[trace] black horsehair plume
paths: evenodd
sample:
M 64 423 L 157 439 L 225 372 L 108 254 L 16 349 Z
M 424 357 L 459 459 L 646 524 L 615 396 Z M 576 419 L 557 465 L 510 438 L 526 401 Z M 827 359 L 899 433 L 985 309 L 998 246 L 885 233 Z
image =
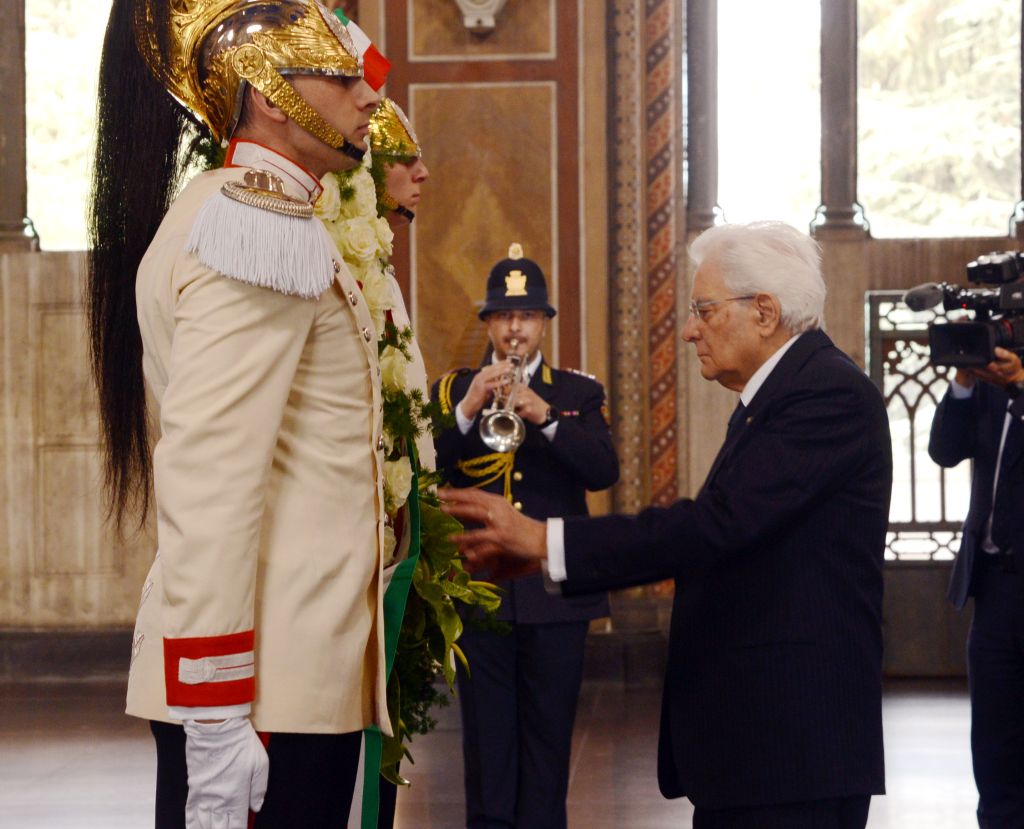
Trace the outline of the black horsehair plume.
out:
M 183 107 L 175 101 L 150 72 L 137 49 L 132 21 L 140 0 L 114 0 L 104 40 L 99 77 L 96 146 L 88 211 L 89 247 L 87 290 L 92 372 L 98 389 L 104 456 L 104 480 L 108 501 L 108 516 L 120 534 L 129 513 L 136 514 L 141 528 L 149 510 L 152 469 L 147 432 L 146 399 L 142 368 L 142 346 L 135 305 L 135 276 L 140 262 L 188 168 L 200 138 L 210 138 Z M 169 0 L 148 0 L 152 20 L 169 22 Z M 167 25 L 157 26 L 161 51 L 167 55 Z

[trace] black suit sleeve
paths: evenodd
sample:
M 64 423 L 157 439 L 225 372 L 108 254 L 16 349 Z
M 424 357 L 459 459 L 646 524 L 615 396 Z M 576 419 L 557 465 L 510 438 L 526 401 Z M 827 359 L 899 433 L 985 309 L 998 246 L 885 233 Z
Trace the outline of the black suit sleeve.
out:
M 610 429 L 602 412 L 605 400 L 604 389 L 597 383 L 588 383 L 588 389 L 577 417 L 560 417 L 550 452 L 559 462 L 570 470 L 575 478 L 588 490 L 595 491 L 605 489 L 613 485 L 619 478 L 619 463 L 612 442 Z
M 454 422 L 451 426 L 434 437 L 437 470 L 442 474 L 445 480 L 450 481 L 457 462 L 461 459 L 472 431 L 464 435 L 459 428 L 458 423 Z M 468 381 L 462 376 L 457 376 L 453 381 L 450 390 L 451 413 L 454 420 L 455 414 L 455 407 L 461 400 L 468 388 Z M 442 381 L 435 382 L 431 390 L 431 400 L 438 401 L 439 389 Z
M 880 397 L 864 385 L 852 383 L 824 389 L 796 388 L 779 396 L 738 438 L 712 480 L 694 500 L 684 499 L 666 508 L 650 508 L 635 516 L 616 515 L 587 520 L 565 519 L 564 536 L 568 579 L 566 593 L 589 592 L 706 570 L 740 554 L 762 548 L 799 523 L 809 510 L 855 481 L 861 485 L 856 497 L 870 501 L 891 488 L 891 458 L 887 418 Z M 835 527 L 834 532 L 857 532 L 857 528 Z
M 928 450 L 931 458 L 942 467 L 954 467 L 964 460 L 975 457 L 980 399 L 983 394 L 977 383 L 970 398 L 956 399 L 949 389 L 937 408 L 931 427 Z

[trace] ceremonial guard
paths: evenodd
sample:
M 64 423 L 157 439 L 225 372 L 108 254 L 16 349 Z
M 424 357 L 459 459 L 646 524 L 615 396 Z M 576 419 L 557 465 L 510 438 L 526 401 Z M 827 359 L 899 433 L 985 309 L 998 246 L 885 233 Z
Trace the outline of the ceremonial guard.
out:
M 486 324 L 494 353 L 486 366 L 449 372 L 432 390 L 444 411 L 453 414 L 457 423 L 435 439 L 438 467 L 455 487 L 478 487 L 503 495 L 526 515 L 538 518 L 587 514 L 585 493 L 610 487 L 620 472 L 609 429 L 604 389 L 596 380 L 580 373 L 556 369 L 544 360 L 540 347 L 548 319 L 554 316 L 542 269 L 514 243 L 507 258 L 495 264 L 488 279 L 486 301 L 478 315 Z M 583 666 L 584 647 L 590 620 L 609 613 L 605 594 L 569 599 L 547 593 L 539 573 L 505 582 L 500 618 L 511 624 L 511 631 L 479 628 L 470 619 L 459 642 L 469 661 L 471 674 L 459 674 L 468 828 L 515 827 L 522 829 L 564 829 L 572 731 Z
M 383 60 L 353 23 L 345 27 L 316 0 L 115 0 L 103 48 L 89 283 L 93 363 L 99 389 L 111 511 L 119 523 L 133 506 L 155 504 L 158 553 L 141 595 L 130 669 L 127 712 L 151 720 L 158 757 L 157 827 L 245 827 L 253 809 L 257 827 L 345 825 L 363 729 L 374 724 L 390 734 L 385 695 L 381 556 L 383 537 L 381 385 L 376 338 L 365 300 L 313 208 L 324 174 L 356 164 L 364 152 Z M 170 203 L 197 124 L 199 133 L 228 148 L 224 168 L 200 174 Z
M 399 105 L 389 98 L 383 97 L 370 122 L 370 135 L 372 172 L 377 198 L 377 212 L 388 221 L 393 232 L 408 227 L 413 220 L 421 198 L 421 186 L 429 177 L 429 171 L 423 160 L 422 148 L 404 112 Z M 411 326 L 411 319 L 392 265 L 388 264 L 387 274 L 393 297 L 393 321 L 400 330 Z M 418 343 L 413 339 L 410 343 L 409 381 L 413 387 L 421 389 L 425 397 L 430 393 L 424 361 Z M 427 429 L 416 442 L 420 467 L 433 470 L 435 466 L 433 440 Z
M 415 210 L 420 200 L 420 188 L 430 175 L 423 160 L 421 148 L 410 123 L 402 108 L 394 100 L 384 97 L 371 120 L 372 169 L 378 200 L 378 212 L 386 218 L 394 231 L 409 224 L 415 219 Z

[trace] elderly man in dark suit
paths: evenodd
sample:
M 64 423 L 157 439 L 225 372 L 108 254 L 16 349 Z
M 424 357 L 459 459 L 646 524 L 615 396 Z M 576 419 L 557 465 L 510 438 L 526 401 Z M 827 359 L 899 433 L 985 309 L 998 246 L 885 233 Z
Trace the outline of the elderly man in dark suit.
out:
M 481 492 L 443 491 L 450 513 L 486 524 L 457 538 L 469 559 L 520 567 L 541 561 L 567 594 L 676 579 L 658 758 L 659 785 L 665 797 L 687 796 L 694 802 L 696 829 L 862 829 L 872 795 L 884 792 L 881 720 L 881 613 L 883 552 L 891 487 L 890 435 L 882 397 L 864 374 L 820 329 L 825 293 L 816 245 L 807 236 L 778 222 L 708 229 L 690 248 L 697 267 L 684 339 L 695 346 L 703 376 L 741 394 L 725 441 L 698 496 L 634 515 L 534 522 Z
M 971 744 L 975 779 L 979 791 L 978 820 L 982 829 L 1019 829 L 1024 826 L 1024 508 L 1024 369 L 1018 354 L 997 347 L 994 361 L 983 369 L 959 369 L 938 408 L 932 426 L 928 453 L 941 466 L 952 467 L 969 458 L 974 461 L 970 506 L 949 590 L 950 601 L 961 610 L 971 595 L 975 599 L 968 651 L 972 719 Z

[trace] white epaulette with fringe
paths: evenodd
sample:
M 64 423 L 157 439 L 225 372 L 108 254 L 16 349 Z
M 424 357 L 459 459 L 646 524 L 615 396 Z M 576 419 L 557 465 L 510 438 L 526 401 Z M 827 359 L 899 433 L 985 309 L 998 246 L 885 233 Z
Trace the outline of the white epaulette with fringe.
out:
M 598 381 L 596 375 L 584 372 L 578 369 L 569 368 L 564 370 L 569 371 L 569 372 L 589 379 L 594 381 Z
M 286 294 L 311 299 L 319 298 L 330 287 L 335 275 L 335 247 L 321 221 L 313 216 L 310 205 L 268 191 L 255 191 L 236 182 L 229 182 L 208 199 L 197 215 L 186 244 L 186 251 L 195 254 L 204 265 L 230 278 Z

